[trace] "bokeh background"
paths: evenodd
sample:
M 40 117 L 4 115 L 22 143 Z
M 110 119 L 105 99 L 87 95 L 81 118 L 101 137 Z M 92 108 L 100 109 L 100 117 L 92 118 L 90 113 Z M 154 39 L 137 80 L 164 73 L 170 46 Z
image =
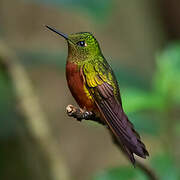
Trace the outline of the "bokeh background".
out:
M 88 31 L 93 33 L 99 42 L 104 55 L 114 70 L 120 85 L 124 109 L 140 134 L 151 156 L 146 160 L 142 160 L 161 180 L 180 180 L 180 47 L 180 10 L 179 12 L 180 2 L 175 0 L 136 0 L 132 1 L 118 0 L 10 0 L 0 0 L 0 179 L 5 180 L 86 180 L 144 180 L 148 179 L 141 170 L 132 166 L 112 142 L 108 132 L 104 127 L 92 122 L 78 122 L 74 119 L 67 116 L 65 108 L 68 104 L 76 105 L 67 87 L 65 76 L 65 64 L 67 53 L 67 45 L 64 40 L 44 27 L 45 24 L 55 27 L 65 33 Z

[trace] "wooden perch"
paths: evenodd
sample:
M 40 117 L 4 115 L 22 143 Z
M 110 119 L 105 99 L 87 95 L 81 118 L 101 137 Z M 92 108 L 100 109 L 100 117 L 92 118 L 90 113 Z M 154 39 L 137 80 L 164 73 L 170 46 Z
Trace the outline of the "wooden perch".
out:
M 76 118 L 79 122 L 80 121 L 84 119 L 85 120 L 96 120 L 97 118 L 96 119 L 95 114 L 89 111 L 84 110 L 80 108 L 75 107 L 72 105 L 68 105 L 66 108 L 66 109 L 68 116 Z

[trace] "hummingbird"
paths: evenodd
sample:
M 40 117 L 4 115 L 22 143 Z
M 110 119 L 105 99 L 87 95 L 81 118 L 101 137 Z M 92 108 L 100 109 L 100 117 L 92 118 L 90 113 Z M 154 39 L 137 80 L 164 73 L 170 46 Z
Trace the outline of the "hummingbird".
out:
M 139 135 L 123 110 L 119 87 L 115 76 L 113 71 L 111 67 L 108 63 L 103 55 L 98 42 L 95 37 L 91 33 L 87 32 L 83 32 L 67 35 L 49 26 L 45 26 L 50 30 L 63 37 L 67 41 L 68 47 L 68 53 L 66 65 L 66 75 L 67 83 L 72 95 L 80 107 L 85 110 L 92 113 L 100 123 L 105 125 L 109 130 L 112 135 L 114 141 L 120 148 L 131 162 L 135 166 L 135 159 L 134 154 L 145 159 L 149 154 L 146 148 Z

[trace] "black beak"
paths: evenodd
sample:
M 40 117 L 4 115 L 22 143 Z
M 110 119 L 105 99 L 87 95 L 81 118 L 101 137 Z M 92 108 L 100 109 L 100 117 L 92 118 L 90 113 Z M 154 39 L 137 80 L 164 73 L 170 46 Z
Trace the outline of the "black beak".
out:
M 50 30 L 58 34 L 63 37 L 67 40 L 68 40 L 68 36 L 65 34 L 61 32 L 60 32 L 53 28 L 47 25 L 44 26 L 46 27 Z

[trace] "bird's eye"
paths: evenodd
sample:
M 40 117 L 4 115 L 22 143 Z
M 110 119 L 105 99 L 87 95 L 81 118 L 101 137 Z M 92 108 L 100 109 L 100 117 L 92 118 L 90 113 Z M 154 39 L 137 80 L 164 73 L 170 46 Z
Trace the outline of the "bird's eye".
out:
M 82 47 L 85 47 L 86 45 L 85 41 L 80 41 L 76 44 Z

